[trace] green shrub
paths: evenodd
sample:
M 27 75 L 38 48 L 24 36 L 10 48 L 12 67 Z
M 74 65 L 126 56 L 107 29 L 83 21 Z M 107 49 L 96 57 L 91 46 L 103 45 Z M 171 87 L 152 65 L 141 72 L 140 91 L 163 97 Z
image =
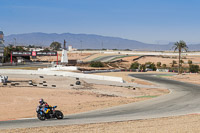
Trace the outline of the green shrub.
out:
M 165 68 L 166 68 L 166 64 L 163 64 L 162 67 Z
M 145 62 L 146 68 L 152 69 L 154 72 L 156 69 L 156 67 L 154 63 L 150 62 L 146 62 L 146 64 Z
M 178 63 L 174 60 L 173 60 L 171 64 L 171 68 L 172 67 L 176 66 L 174 65 Z
M 146 65 L 144 64 L 142 64 L 140 68 L 143 72 L 144 71 L 146 70 Z
M 157 67 L 161 67 L 161 62 L 157 62 Z
M 101 62 L 99 61 L 95 61 L 97 62 L 91 62 L 90 65 L 92 67 L 104 67 L 104 64 Z
M 195 73 L 199 71 L 199 65 L 190 65 L 189 68 L 190 72 Z
M 131 64 L 130 69 L 138 69 L 138 68 L 140 64 L 137 62 L 135 62 Z
M 192 60 L 188 60 L 188 64 L 191 65 L 193 63 Z

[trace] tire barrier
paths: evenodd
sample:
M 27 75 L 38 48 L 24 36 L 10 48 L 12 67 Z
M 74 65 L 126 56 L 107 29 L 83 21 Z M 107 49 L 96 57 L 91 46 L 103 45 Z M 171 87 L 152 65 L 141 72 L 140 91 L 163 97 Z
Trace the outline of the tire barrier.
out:
M 80 81 L 76 81 L 76 85 L 81 85 L 81 82 Z
M 6 76 L 0 75 L 0 83 L 7 83 L 8 80 L 8 76 Z
M 100 73 L 111 72 L 120 72 L 122 70 L 118 69 L 113 69 L 111 70 L 97 70 L 87 71 L 83 71 L 84 74 L 96 73 Z
M 73 77 L 76 78 L 76 77 L 88 79 L 93 79 L 100 80 L 111 81 L 123 83 L 123 79 L 120 77 L 107 76 L 97 75 L 86 74 L 80 73 L 71 72 L 55 71 L 47 71 L 39 70 L 41 71 L 35 70 L 0 70 L 0 73 L 5 74 L 32 74 L 36 75 L 34 74 L 42 75 L 40 74 L 47 75 L 54 75 L 56 74 L 58 76 Z M 40 78 L 45 78 L 42 76 L 40 76 Z
M 56 87 L 56 85 L 52 85 L 52 87 Z
M 11 83 L 11 86 L 15 86 L 15 83 Z

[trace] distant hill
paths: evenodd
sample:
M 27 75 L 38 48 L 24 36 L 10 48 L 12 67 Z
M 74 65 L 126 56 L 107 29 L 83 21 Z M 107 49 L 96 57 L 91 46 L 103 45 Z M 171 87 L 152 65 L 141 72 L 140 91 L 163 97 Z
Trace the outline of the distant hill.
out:
M 65 38 L 66 42 L 67 40 L 67 45 L 71 45 L 76 48 L 91 49 L 103 49 L 101 48 L 110 49 L 121 49 L 142 50 L 147 50 L 156 51 L 167 50 L 171 50 L 172 47 L 174 43 L 170 43 L 165 45 L 151 44 L 149 44 L 133 40 L 130 40 L 117 37 L 110 37 L 97 35 L 91 34 L 76 34 L 66 33 L 60 34 L 52 33 L 50 34 L 37 32 L 37 33 L 16 34 L 8 35 L 10 36 L 5 36 L 5 43 L 6 45 L 11 44 L 15 44 L 15 38 L 16 40 L 16 44 L 19 45 L 30 45 L 45 46 L 49 46 L 53 41 L 57 41 L 63 44 Z M 196 51 L 200 50 L 200 44 L 195 44 L 197 45 L 188 45 L 190 50 L 192 50 Z

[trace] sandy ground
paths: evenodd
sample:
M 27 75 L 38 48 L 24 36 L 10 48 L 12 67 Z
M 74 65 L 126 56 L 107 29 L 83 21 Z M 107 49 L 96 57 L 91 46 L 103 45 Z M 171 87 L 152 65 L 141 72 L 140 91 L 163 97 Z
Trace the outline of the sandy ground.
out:
M 146 85 L 153 85 L 153 83 L 145 81 L 145 80 L 138 79 L 133 77 L 127 76 L 130 74 L 136 74 L 136 72 L 109 72 L 107 73 L 95 73 L 95 75 L 102 75 L 109 76 L 122 77 L 124 81 L 128 82 L 129 83 L 134 83 Z M 140 72 L 139 74 L 141 74 Z
M 0 101 L 1 101 L 0 105 L 1 111 L 0 109 L 0 114 L 5 114 L 0 116 L 0 120 L 8 120 L 22 118 L 29 118 L 36 117 L 36 113 L 35 110 L 38 104 L 38 100 L 42 97 L 46 101 L 52 106 L 57 105 L 60 110 L 66 115 L 68 114 L 77 113 L 98 109 L 130 103 L 148 99 L 161 95 L 166 94 L 170 91 L 165 89 L 133 88 L 113 86 L 99 85 L 85 83 L 84 81 L 80 80 L 83 85 L 75 85 L 76 79 L 67 77 L 57 76 L 45 76 L 42 78 L 39 77 L 39 75 L 8 75 L 11 82 L 6 86 L 0 85 Z M 29 80 L 33 80 L 31 81 L 38 86 L 32 86 L 28 84 Z M 19 83 L 19 85 L 11 86 L 11 83 Z M 56 85 L 56 87 L 52 87 L 52 85 Z M 48 86 L 42 86 L 46 84 Z
M 0 130 L 0 133 L 7 133 L 16 132 L 25 133 L 29 132 L 30 133 L 34 132 L 41 133 L 47 133 L 45 132 L 52 133 L 199 133 L 200 131 L 200 122 L 199 124 L 200 119 L 200 115 L 196 114 L 197 115 L 192 115 L 179 116 L 154 119 L 140 120 L 131 121 L 119 122 L 104 123 L 94 124 L 74 125 L 66 126 L 58 126 L 50 127 L 34 128 L 20 129 L 4 130 Z
M 200 74 L 192 73 L 191 73 L 187 74 L 189 73 L 185 74 L 184 73 L 179 75 L 178 74 L 176 75 L 163 75 L 160 77 L 168 78 L 169 79 L 176 80 L 184 82 L 187 82 L 195 84 L 200 84 Z
M 170 67 L 173 60 L 174 60 L 178 63 L 178 58 L 171 58 L 173 57 L 169 58 L 155 57 L 145 57 L 138 60 L 138 62 L 142 64 L 146 64 L 145 63 L 150 61 L 151 62 L 155 62 L 153 63 L 157 64 L 157 62 L 161 62 L 161 66 L 163 64 L 166 64 L 168 68 L 169 67 Z M 184 63 L 183 66 L 186 67 L 188 67 L 188 60 L 192 60 L 193 62 L 193 64 L 200 64 L 200 60 L 199 56 L 186 56 L 185 58 L 183 57 L 182 61 L 183 59 Z M 176 65 L 174 66 L 178 66 L 178 64 L 174 64 Z
M 158 57 L 144 57 L 140 59 L 136 60 L 141 64 L 145 64 L 147 62 L 154 62 L 152 63 L 157 64 L 157 62 L 161 62 L 161 65 L 164 64 L 168 65 L 167 66 L 167 67 L 171 67 L 172 63 L 173 59 L 174 60 L 178 63 L 178 57 L 176 56 L 166 56 L 162 57 L 156 56 Z M 121 62 L 117 64 L 120 66 L 126 68 L 130 68 L 130 65 L 136 61 L 134 61 L 132 60 L 136 58 L 140 56 L 131 56 L 129 57 L 120 58 L 125 62 Z M 188 62 L 188 60 L 192 60 L 193 62 L 193 64 L 200 64 L 200 60 L 199 56 L 182 56 L 182 60 L 184 61 L 183 66 L 185 67 L 189 67 Z M 175 64 L 176 68 L 178 65 L 179 64 Z

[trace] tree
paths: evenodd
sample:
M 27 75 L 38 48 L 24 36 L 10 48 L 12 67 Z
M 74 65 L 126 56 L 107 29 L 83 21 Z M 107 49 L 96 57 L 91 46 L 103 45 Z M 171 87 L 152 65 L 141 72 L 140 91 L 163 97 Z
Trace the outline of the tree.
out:
M 192 63 L 192 60 L 188 60 L 188 64 L 191 65 L 192 65 L 193 61 Z
M 161 62 L 157 62 L 157 67 L 161 67 Z
M 4 53 L 5 59 L 4 57 L 4 62 L 6 62 L 10 60 L 11 52 L 16 51 L 25 51 L 25 50 L 22 46 L 18 46 L 14 47 L 14 46 L 9 44 L 8 46 L 4 48 Z
M 166 68 L 166 64 L 163 64 L 162 67 L 165 68 Z
M 189 72 L 196 73 L 194 72 L 199 72 L 199 65 L 190 65 L 189 70 L 191 71 Z
M 171 64 L 173 64 L 170 66 L 174 67 L 175 63 L 176 65 L 177 63 L 174 59 Z
M 42 51 L 49 52 L 50 51 L 49 48 L 46 48 Z
M 25 49 L 21 46 L 16 46 L 15 51 L 25 51 Z
M 174 53 L 177 49 L 179 53 L 179 57 L 178 70 L 178 74 L 182 73 L 181 72 L 180 70 L 181 64 L 180 66 L 181 55 L 182 49 L 186 51 L 187 53 L 188 48 L 186 44 L 183 40 L 179 40 L 181 41 L 175 43 L 173 47 L 174 51 Z
M 58 50 L 61 48 L 61 43 L 57 42 L 52 42 L 50 46 L 51 49 L 52 47 L 52 49 L 57 51 Z
M 146 69 L 146 65 L 144 64 L 143 63 L 140 67 L 140 68 L 144 73 Z
M 10 60 L 11 52 L 12 50 L 13 52 L 13 45 L 10 45 L 4 48 L 4 53 L 5 59 L 4 57 L 4 62 L 6 62 Z
M 180 61 L 181 67 L 182 65 L 184 62 L 185 61 L 181 60 Z
M 156 67 L 154 63 L 150 62 L 146 62 L 146 64 L 145 62 L 146 68 L 152 69 L 154 72 L 156 69 Z
M 131 64 L 130 69 L 138 69 L 138 68 L 140 64 L 137 62 L 135 62 Z

